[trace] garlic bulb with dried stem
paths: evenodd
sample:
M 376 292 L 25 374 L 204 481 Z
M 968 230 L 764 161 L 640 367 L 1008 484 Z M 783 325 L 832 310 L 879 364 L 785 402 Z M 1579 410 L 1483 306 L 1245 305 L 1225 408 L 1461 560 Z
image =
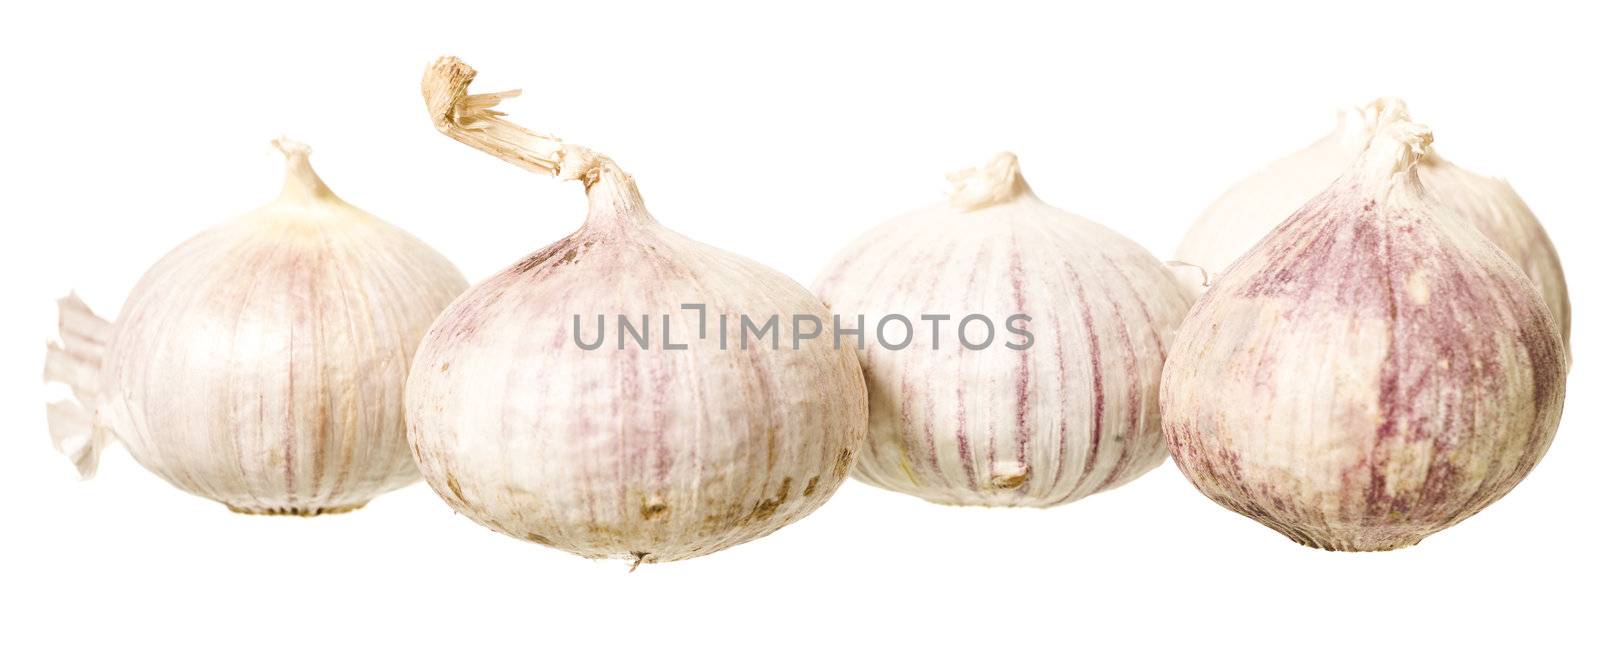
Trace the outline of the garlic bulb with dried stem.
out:
M 871 401 L 869 443 L 855 471 L 859 480 L 946 504 L 1043 507 L 1066 503 L 1122 484 L 1157 466 L 1165 457 L 1157 410 L 1158 385 L 1167 347 L 1189 305 L 1174 275 L 1142 247 L 1109 229 L 1046 204 L 1025 184 L 1014 155 L 1002 153 L 986 166 L 951 174 L 954 188 L 947 202 L 884 223 L 848 246 L 825 269 L 814 288 L 832 310 L 871 336 L 862 355 Z M 984 344 L 1000 325 L 1008 335 Z
M 1214 277 L 1289 216 L 1346 172 L 1366 147 L 1369 141 L 1389 123 L 1410 118 L 1404 102 L 1397 98 L 1380 98 L 1362 108 L 1341 113 L 1337 130 L 1308 147 L 1275 162 L 1233 187 L 1215 202 L 1195 221 L 1181 242 L 1175 256 L 1179 260 L 1200 266 Z M 1531 278 L 1556 320 L 1565 343 L 1570 340 L 1570 306 L 1563 271 L 1555 248 L 1536 217 L 1516 192 L 1503 180 L 1481 176 L 1448 162 L 1431 149 L 1416 167 L 1424 187 L 1451 209 L 1446 216 L 1466 220 L 1503 251 Z M 1198 276 L 1187 283 L 1195 294 L 1202 292 Z
M 491 107 L 517 92 L 468 95 L 475 71 L 455 58 L 443 58 L 426 70 L 422 90 L 433 122 L 445 135 L 529 170 L 583 182 L 589 199 L 589 215 L 580 229 L 472 288 L 438 318 L 421 345 L 408 385 L 411 443 L 423 475 L 450 507 L 500 533 L 593 558 L 623 558 L 636 564 L 692 558 L 758 538 L 805 516 L 821 505 L 844 480 L 866 431 L 866 396 L 855 354 L 831 347 L 831 332 L 819 321 L 812 339 L 789 338 L 788 326 L 826 311 L 806 289 L 761 264 L 688 239 L 660 225 L 645 208 L 634 181 L 609 158 L 514 125 Z M 785 338 L 729 334 L 746 320 L 765 325 L 774 320 Z
M 1292 216 L 1222 274 L 1195 306 L 1180 330 L 1165 369 L 1161 398 L 1164 431 L 1179 469 L 1208 497 L 1305 545 L 1334 550 L 1385 550 L 1403 547 L 1464 520 L 1504 495 L 1528 474 L 1549 447 L 1562 411 L 1566 368 L 1558 326 L 1529 278 L 1428 186 L 1417 169 L 1426 159 L 1432 133 L 1413 123 L 1399 119 L 1383 126 L 1351 169 Z
M 406 446 L 402 387 L 414 349 L 429 323 L 467 284 L 445 258 L 407 233 L 339 199 L 311 169 L 306 146 L 283 140 L 274 142 L 287 158 L 286 180 L 276 201 L 184 242 L 154 265 L 134 288 L 115 324 L 97 318 L 74 296 L 61 301 L 61 344 L 49 347 L 45 379 L 69 383 L 78 399 L 49 406 L 51 436 L 86 478 L 94 473 L 101 448 L 112 438 L 122 442 L 136 461 L 182 490 L 221 502 L 240 513 L 312 515 L 353 510 L 380 494 L 416 481 L 418 475 Z

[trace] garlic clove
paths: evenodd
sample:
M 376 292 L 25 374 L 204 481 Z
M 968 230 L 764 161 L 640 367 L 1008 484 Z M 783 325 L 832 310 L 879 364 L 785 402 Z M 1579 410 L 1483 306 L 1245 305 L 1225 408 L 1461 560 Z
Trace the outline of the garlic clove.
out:
M 814 288 L 832 310 L 869 334 L 860 358 L 868 379 L 871 416 L 868 443 L 854 474 L 868 483 L 942 504 L 1051 507 L 1116 487 L 1157 466 L 1165 456 L 1157 409 L 1157 389 L 1166 349 L 1189 304 L 1172 273 L 1142 247 L 1100 225 L 1049 206 L 1032 193 L 1013 154 L 1001 153 L 984 166 L 953 173 L 949 201 L 881 224 L 848 246 L 825 268 Z M 997 326 L 1004 338 L 974 349 L 959 341 L 961 324 L 981 325 L 973 316 Z M 915 320 L 907 347 L 873 337 L 894 314 Z M 1008 327 L 1023 327 L 1030 333 L 1026 343 Z M 937 316 L 944 316 L 942 343 L 937 338 Z
M 422 87 L 436 126 L 450 137 L 529 170 L 583 182 L 589 199 L 588 218 L 578 230 L 471 288 L 436 320 L 417 355 L 407 389 L 411 444 L 424 478 L 453 509 L 484 526 L 510 536 L 591 558 L 618 558 L 636 565 L 702 556 L 763 536 L 804 517 L 825 502 L 844 480 L 862 443 L 867 413 L 864 383 L 854 354 L 832 348 L 830 329 L 797 346 L 754 341 L 747 346 L 719 329 L 729 319 L 776 317 L 781 326 L 802 315 L 825 316 L 826 309 L 806 289 L 763 265 L 691 240 L 664 227 L 649 214 L 633 180 L 607 157 L 515 125 L 491 108 L 510 93 L 468 94 L 475 71 L 458 60 L 445 57 L 429 68 Z M 628 319 L 637 342 L 618 324 Z
M 1350 169 L 1222 273 L 1195 306 L 1179 331 L 1166 366 L 1161 391 L 1163 426 L 1174 460 L 1198 489 L 1223 506 L 1263 523 L 1302 544 L 1333 550 L 1386 550 L 1409 546 L 1476 513 L 1499 498 L 1526 476 L 1550 445 L 1562 410 L 1566 369 L 1558 326 L 1529 278 L 1463 218 L 1418 173 L 1430 156 L 1431 131 L 1402 119 L 1382 126 Z
M 46 380 L 67 383 L 76 398 L 49 407 L 51 438 L 86 478 L 93 475 L 102 447 L 115 438 L 139 463 L 181 489 L 246 513 L 311 515 L 356 509 L 377 495 L 418 478 L 405 444 L 401 385 L 421 332 L 466 283 L 449 262 L 412 236 L 340 200 L 310 168 L 308 147 L 282 138 L 275 143 L 287 159 L 281 194 L 268 205 L 193 237 L 157 262 L 136 286 L 115 323 L 98 318 L 75 295 L 61 301 L 61 343 L 47 352 Z

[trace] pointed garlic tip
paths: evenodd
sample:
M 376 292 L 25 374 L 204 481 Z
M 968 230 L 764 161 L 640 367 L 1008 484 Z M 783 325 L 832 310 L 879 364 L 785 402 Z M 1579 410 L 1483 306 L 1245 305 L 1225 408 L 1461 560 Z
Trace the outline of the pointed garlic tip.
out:
M 947 196 L 951 205 L 962 211 L 969 211 L 1008 202 L 1030 190 L 1020 171 L 1020 166 L 1017 158 L 1012 152 L 1001 152 L 983 166 L 949 173 L 946 178 L 952 184 Z
M 316 173 L 309 163 L 310 147 L 287 137 L 280 137 L 272 141 L 273 146 L 283 154 L 286 160 L 286 174 L 279 200 L 283 201 L 304 202 L 314 199 L 336 199 L 335 195 Z
M 1368 118 L 1370 124 L 1379 127 L 1398 120 L 1410 120 L 1408 107 L 1404 100 L 1395 96 L 1384 96 L 1376 99 L 1366 105 L 1362 111 Z
M 1380 129 L 1373 137 L 1363 156 L 1363 169 L 1370 179 L 1387 180 L 1397 175 L 1409 174 L 1428 153 L 1433 139 L 1432 132 L 1427 126 L 1407 120 L 1396 120 Z
M 1364 106 L 1350 108 L 1341 112 L 1339 119 L 1340 142 L 1351 152 L 1361 152 L 1375 135 L 1387 125 L 1396 121 L 1410 121 L 1410 116 L 1406 103 L 1399 97 L 1388 96 L 1375 99 Z

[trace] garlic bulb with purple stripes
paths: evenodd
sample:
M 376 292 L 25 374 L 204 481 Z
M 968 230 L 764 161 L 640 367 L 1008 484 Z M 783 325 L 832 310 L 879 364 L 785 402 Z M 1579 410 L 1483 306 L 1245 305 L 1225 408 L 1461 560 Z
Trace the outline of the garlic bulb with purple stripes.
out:
M 1360 109 L 1342 113 L 1335 132 L 1301 150 L 1275 162 L 1231 188 L 1202 214 L 1186 233 L 1175 255 L 1178 260 L 1199 266 L 1214 276 L 1236 260 L 1270 231 L 1347 171 L 1375 134 L 1390 122 L 1409 119 L 1406 105 L 1398 98 L 1381 98 Z M 1551 311 L 1565 342 L 1570 338 L 1570 306 L 1563 271 L 1554 246 L 1536 217 L 1516 192 L 1503 180 L 1481 176 L 1448 162 L 1431 149 L 1416 167 L 1423 185 L 1450 209 L 1446 216 L 1467 221 L 1501 249 L 1532 279 Z M 1200 293 L 1200 277 L 1188 278 L 1192 293 Z
M 135 287 L 114 324 L 98 318 L 75 295 L 61 301 L 61 344 L 49 347 L 45 379 L 69 383 L 77 399 L 57 402 L 48 408 L 51 435 L 86 478 L 95 472 L 101 448 L 114 438 L 142 465 L 182 490 L 220 502 L 240 513 L 312 515 L 353 510 L 380 494 L 413 482 L 419 477 L 406 446 L 402 388 L 413 351 L 429 323 L 467 284 L 445 258 L 407 233 L 339 199 L 311 169 L 307 147 L 281 139 L 275 143 L 287 158 L 287 173 L 280 197 L 266 206 L 194 237 L 159 260 Z
M 866 429 L 866 394 L 858 363 L 852 352 L 834 348 L 822 305 L 806 288 L 755 262 L 693 241 L 662 226 L 647 211 L 632 179 L 607 157 L 516 126 L 491 108 L 509 93 L 467 95 L 475 71 L 458 60 L 445 57 L 428 69 L 423 86 L 431 116 L 444 134 L 522 167 L 583 182 L 590 202 L 583 227 L 467 291 L 430 329 L 415 360 L 407 397 L 413 451 L 425 478 L 452 508 L 495 531 L 588 557 L 659 563 L 707 554 L 769 534 L 817 509 L 846 478 Z
M 951 174 L 954 187 L 948 201 L 888 222 L 870 231 L 835 257 L 815 286 L 819 295 L 859 336 L 870 399 L 870 437 L 855 474 L 868 483 L 946 504 L 1044 507 L 1066 503 L 1127 482 L 1157 466 L 1165 456 L 1157 410 L 1158 383 L 1167 348 L 1188 306 L 1176 277 L 1142 247 L 1100 225 L 1043 203 L 1023 180 L 1015 156 L 1004 152 L 984 167 Z
M 1563 406 L 1566 368 L 1559 329 L 1536 288 L 1516 266 L 1418 175 L 1432 137 L 1425 127 L 1397 119 L 1382 127 L 1353 166 L 1224 272 L 1196 305 L 1179 332 L 1166 368 L 1160 399 L 1164 428 L 1175 462 L 1198 489 L 1220 504 L 1272 528 L 1302 544 L 1332 550 L 1387 550 L 1407 546 L 1471 516 L 1508 492 L 1529 473 L 1551 443 Z

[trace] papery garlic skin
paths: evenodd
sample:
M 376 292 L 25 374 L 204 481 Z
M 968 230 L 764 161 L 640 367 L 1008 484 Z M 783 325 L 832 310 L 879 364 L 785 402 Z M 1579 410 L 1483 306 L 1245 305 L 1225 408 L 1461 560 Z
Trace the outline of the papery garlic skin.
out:
M 856 477 L 877 486 L 945 504 L 1044 507 L 1066 503 L 1127 482 L 1157 466 L 1166 457 L 1157 410 L 1158 385 L 1167 347 L 1189 305 L 1174 275 L 1141 246 L 1100 225 L 1047 205 L 1030 191 L 1012 154 L 1004 152 L 985 167 L 954 174 L 950 201 L 886 222 L 849 245 L 825 268 L 814 289 L 848 325 L 865 316 L 868 338 L 861 358 L 868 381 L 871 420 L 868 444 L 857 465 Z M 881 316 L 962 315 L 985 314 L 998 326 L 1010 315 L 1027 314 L 1034 343 L 1021 351 L 1003 346 L 999 337 L 989 348 L 967 349 L 957 342 L 955 321 L 947 321 L 938 351 L 927 334 L 894 351 L 872 337 Z
M 1342 114 L 1336 131 L 1311 145 L 1273 163 L 1229 189 L 1198 218 L 1185 235 L 1175 255 L 1178 260 L 1200 266 L 1213 277 L 1249 250 L 1254 244 L 1339 177 L 1353 164 L 1376 132 L 1391 121 L 1410 119 L 1404 103 L 1396 98 L 1383 98 Z M 1570 305 L 1562 268 L 1555 247 L 1530 209 L 1506 181 L 1481 176 L 1454 165 L 1431 150 L 1416 168 L 1423 185 L 1452 210 L 1447 215 L 1464 219 L 1505 252 L 1536 285 L 1558 324 L 1564 342 L 1570 341 Z M 1199 276 L 1185 282 L 1193 294 L 1203 293 Z
M 69 336 L 71 324 L 84 325 L 87 308 L 70 300 L 63 303 L 63 348 L 52 348 L 49 378 L 73 383 L 83 409 L 61 404 L 52 408 L 52 431 L 86 476 L 93 473 L 100 446 L 113 435 L 140 464 L 185 491 L 218 501 L 242 513 L 310 515 L 356 509 L 376 496 L 418 479 L 405 440 L 403 384 L 415 346 L 432 320 L 467 285 L 459 272 L 443 257 L 407 233 L 338 199 L 311 169 L 306 147 L 280 140 L 289 165 L 282 193 L 274 202 L 186 241 L 156 263 L 134 288 L 115 324 L 106 326 L 90 345 Z
M 408 386 L 411 442 L 423 476 L 454 510 L 498 532 L 588 557 L 659 563 L 704 555 L 766 535 L 814 511 L 842 484 L 863 441 L 867 409 L 864 383 L 853 352 L 833 349 L 831 330 L 794 348 L 786 328 L 779 347 L 757 340 L 744 347 L 736 332 L 721 346 L 718 323 L 726 316 L 736 327 L 742 314 L 759 323 L 774 314 L 787 327 L 797 313 L 825 317 L 827 311 L 806 289 L 762 264 L 698 243 L 663 227 L 646 211 L 633 180 L 604 157 L 526 131 L 485 112 L 501 94 L 464 95 L 474 71 L 449 57 L 431 67 L 424 89 L 429 100 L 453 96 L 435 111 L 446 134 L 514 162 L 585 182 L 591 207 L 583 227 L 469 290 L 436 321 L 419 350 Z M 619 339 L 615 319 L 621 314 L 636 322 L 650 316 L 647 346 Z M 600 348 L 586 351 L 574 338 L 576 316 L 585 342 L 594 342 L 598 315 L 605 317 L 606 340 Z
M 1165 433 L 1178 468 L 1208 497 L 1305 545 L 1332 550 L 1386 550 L 1403 547 L 1465 519 L 1497 500 L 1527 475 L 1551 443 L 1563 406 L 1566 368 L 1559 330 L 1535 287 L 1506 256 L 1430 190 L 1415 170 L 1432 139 L 1427 129 L 1401 119 L 1383 128 L 1355 165 L 1222 274 L 1197 303 L 1180 329 L 1165 370 L 1160 402 Z

